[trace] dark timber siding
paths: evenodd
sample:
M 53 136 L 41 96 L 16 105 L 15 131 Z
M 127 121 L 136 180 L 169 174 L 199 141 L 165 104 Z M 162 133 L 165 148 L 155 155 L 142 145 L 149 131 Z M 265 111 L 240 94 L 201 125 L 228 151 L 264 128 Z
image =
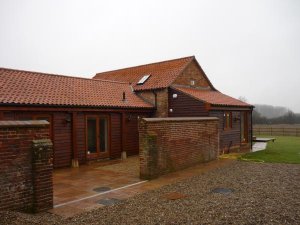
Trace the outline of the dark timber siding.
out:
M 191 117 L 208 116 L 208 112 L 206 108 L 204 103 L 196 99 L 170 88 L 169 91 L 168 99 L 169 103 L 169 109 L 173 109 L 173 112 L 169 112 L 169 117 Z M 177 94 L 177 98 L 173 98 L 173 94 Z
M 111 116 L 111 139 L 110 154 L 110 158 L 119 158 L 121 154 L 121 114 L 119 113 L 112 113 Z
M 252 122 L 251 118 L 252 114 L 250 110 L 248 113 L 248 136 L 249 144 L 252 140 L 251 134 L 252 135 L 253 135 L 252 132 L 252 126 L 251 122 Z
M 77 117 L 77 143 L 78 159 L 80 164 L 84 164 L 86 161 L 86 138 L 85 117 L 85 113 L 81 112 L 78 112 Z
M 34 112 L 29 112 L 18 111 L 14 112 L 4 112 L 2 120 L 13 120 L 32 119 L 36 117 L 50 116 L 51 119 L 52 137 L 54 152 L 53 151 L 54 166 L 55 168 L 69 166 L 71 162 L 72 156 L 72 142 L 71 123 L 67 123 L 66 120 L 71 118 L 70 114 L 66 112 L 38 112 L 40 111 Z
M 221 151 L 225 150 L 225 153 L 230 152 L 230 148 L 235 147 L 240 147 L 240 142 L 241 137 L 240 130 L 240 122 L 239 120 L 235 121 L 233 118 L 232 123 L 232 128 L 230 129 L 224 130 L 224 111 L 210 111 L 209 116 L 218 117 L 219 119 L 219 124 L 220 144 L 220 149 Z M 240 112 L 238 111 L 231 111 L 232 113 L 232 118 L 238 117 L 240 116 Z
M 149 115 L 147 114 L 140 114 L 137 113 L 133 114 L 126 114 L 125 123 L 125 137 L 124 135 L 125 140 L 124 147 L 124 151 L 126 151 L 129 156 L 131 155 L 135 155 L 139 153 L 139 141 L 138 122 L 138 117 L 149 117 Z
M 54 155 L 54 167 L 63 167 L 68 166 L 71 164 L 72 156 L 72 141 L 71 136 L 72 138 L 71 128 L 72 130 L 71 123 L 66 123 L 66 119 L 71 119 L 70 114 L 57 112 L 58 113 L 53 113 L 53 120 L 52 118 L 53 123 L 52 128 L 53 126 L 53 133 Z
M 232 121 L 232 129 L 224 130 L 224 116 L 223 116 L 225 111 L 220 111 L 214 110 L 216 111 L 210 111 L 209 116 L 212 116 L 220 118 L 219 119 L 220 143 L 220 150 L 226 152 L 230 151 L 230 148 L 234 148 L 242 146 L 241 145 L 241 135 L 240 131 L 241 127 L 240 120 L 236 120 L 233 118 L 240 118 L 242 112 L 243 113 L 245 112 L 243 111 L 231 111 L 233 120 Z M 248 147 L 250 147 L 251 137 L 251 111 L 247 111 L 248 125 L 248 143 L 249 143 Z
M 52 137 L 54 148 L 54 167 L 57 168 L 70 166 L 73 157 L 72 120 L 72 112 L 59 112 L 55 111 L 45 112 L 32 111 L 27 112 L 21 111 L 2 111 L 0 114 L 0 120 L 34 119 L 37 116 L 41 116 L 46 115 L 51 117 Z M 82 112 L 78 111 L 76 118 L 76 145 L 78 153 L 78 159 L 80 164 L 84 164 L 87 160 L 86 153 L 86 116 L 91 115 L 96 116 L 107 115 L 109 116 L 110 126 L 109 142 L 110 150 L 109 158 L 118 158 L 121 156 L 122 144 L 122 112 L 113 112 L 109 113 L 95 112 Z M 134 113 L 125 112 L 124 115 L 125 121 L 124 134 L 124 151 L 126 151 L 128 155 L 134 155 L 139 153 L 138 116 L 147 118 L 151 114 L 134 112 Z

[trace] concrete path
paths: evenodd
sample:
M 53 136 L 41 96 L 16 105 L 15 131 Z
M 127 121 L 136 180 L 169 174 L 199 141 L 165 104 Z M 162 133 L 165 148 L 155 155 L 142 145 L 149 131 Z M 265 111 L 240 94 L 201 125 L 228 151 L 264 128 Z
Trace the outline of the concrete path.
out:
M 267 146 L 267 142 L 255 142 L 252 148 L 252 152 L 261 151 L 261 150 L 265 150 Z

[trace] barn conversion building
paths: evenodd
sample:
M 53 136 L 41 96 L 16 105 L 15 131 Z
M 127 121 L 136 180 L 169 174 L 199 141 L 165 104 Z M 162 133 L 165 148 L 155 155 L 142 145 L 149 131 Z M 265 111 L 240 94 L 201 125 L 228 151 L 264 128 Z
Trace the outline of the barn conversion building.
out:
M 0 68 L 0 120 L 47 120 L 51 124 L 49 132 L 54 146 L 54 167 L 78 166 L 90 160 L 110 158 L 120 158 L 122 152 L 132 155 L 138 154 L 139 150 L 138 118 L 145 117 L 186 117 L 213 116 L 219 118 L 220 150 L 224 152 L 246 150 L 250 150 L 251 146 L 252 126 L 252 112 L 253 106 L 228 96 L 220 92 L 213 86 L 195 58 L 196 57 L 188 57 L 106 72 L 96 74 L 92 79 L 65 76 L 19 70 Z

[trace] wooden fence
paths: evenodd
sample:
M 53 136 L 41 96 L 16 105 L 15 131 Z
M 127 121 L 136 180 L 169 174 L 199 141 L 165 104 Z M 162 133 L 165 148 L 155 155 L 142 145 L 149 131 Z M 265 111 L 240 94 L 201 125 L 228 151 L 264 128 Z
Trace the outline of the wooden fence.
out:
M 261 135 L 261 134 L 265 135 L 282 136 L 300 136 L 300 128 L 292 128 L 274 127 L 253 127 L 254 136 L 255 135 Z

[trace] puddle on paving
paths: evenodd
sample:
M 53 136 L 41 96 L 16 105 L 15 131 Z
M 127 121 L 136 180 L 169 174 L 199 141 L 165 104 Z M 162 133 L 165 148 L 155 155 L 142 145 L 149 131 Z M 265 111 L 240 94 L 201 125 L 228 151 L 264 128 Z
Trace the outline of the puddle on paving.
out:
M 213 193 L 228 194 L 230 194 L 234 192 L 234 189 L 226 188 L 216 188 L 212 190 Z
M 96 202 L 99 204 L 107 206 L 112 205 L 113 205 L 122 201 L 122 200 L 114 198 L 104 198 L 106 199 L 101 199 L 98 201 Z
M 111 190 L 111 188 L 109 187 L 96 187 L 98 188 L 95 188 L 92 190 L 99 193 L 104 192 Z

